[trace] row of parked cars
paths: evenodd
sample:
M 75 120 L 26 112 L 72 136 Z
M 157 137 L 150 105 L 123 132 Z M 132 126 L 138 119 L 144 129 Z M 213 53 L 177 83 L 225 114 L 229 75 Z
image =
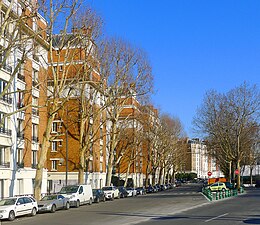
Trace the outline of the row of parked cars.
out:
M 169 184 L 167 185 L 160 185 L 150 186 L 146 188 L 142 187 L 136 188 L 129 187 L 125 188 L 125 187 L 106 186 L 101 189 L 92 189 L 90 185 L 72 185 L 63 187 L 58 194 L 45 195 L 41 200 L 37 202 L 32 196 L 23 196 L 11 197 L 0 200 L 0 220 L 7 219 L 11 221 L 15 219 L 17 216 L 28 215 L 34 216 L 38 213 L 43 212 L 50 212 L 54 213 L 56 210 L 63 209 L 67 210 L 73 206 L 77 208 L 84 204 L 88 204 L 90 205 L 94 202 L 98 203 L 102 201 L 118 199 L 128 197 L 133 197 L 138 195 L 142 195 L 168 189 L 174 187 Z

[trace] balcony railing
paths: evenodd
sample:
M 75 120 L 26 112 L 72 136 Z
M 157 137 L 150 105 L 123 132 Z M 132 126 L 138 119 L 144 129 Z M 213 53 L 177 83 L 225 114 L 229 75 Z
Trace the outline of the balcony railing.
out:
M 0 133 L 3 134 L 10 136 L 11 136 L 12 132 L 10 129 L 7 129 L 3 127 L 0 127 Z
M 39 142 L 39 138 L 36 136 L 32 136 L 32 141 L 39 143 L 37 142 Z
M 9 104 L 12 104 L 12 98 L 11 98 L 7 95 L 5 95 L 1 97 L 1 100 Z
M 9 168 L 10 168 L 10 162 L 0 162 L 0 167 Z

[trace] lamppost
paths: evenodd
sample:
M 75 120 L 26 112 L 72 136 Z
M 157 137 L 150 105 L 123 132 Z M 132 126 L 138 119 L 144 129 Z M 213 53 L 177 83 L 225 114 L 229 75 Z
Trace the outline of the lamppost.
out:
M 66 132 L 65 130 L 66 136 L 66 166 L 65 179 L 65 183 L 66 187 L 68 184 L 68 105 L 66 108 Z

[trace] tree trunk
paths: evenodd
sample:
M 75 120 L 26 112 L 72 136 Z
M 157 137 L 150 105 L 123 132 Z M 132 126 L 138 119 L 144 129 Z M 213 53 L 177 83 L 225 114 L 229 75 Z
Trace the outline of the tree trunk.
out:
M 111 184 L 112 176 L 114 161 L 114 152 L 116 145 L 116 141 L 115 137 L 117 128 L 116 129 L 116 124 L 114 121 L 112 124 L 111 134 L 112 132 L 111 144 L 110 142 L 109 156 L 107 168 L 106 181 L 106 186 L 110 186 Z
M 51 136 L 50 133 L 51 133 L 53 118 L 55 116 L 53 116 L 49 118 L 47 122 L 46 132 L 44 133 L 41 151 L 40 150 L 40 155 L 37 166 L 36 171 L 35 179 L 34 196 L 37 199 L 35 200 L 40 200 L 41 198 L 41 191 L 43 175 L 43 171 L 47 158 L 47 153 L 50 145 L 50 141 L 49 141 Z

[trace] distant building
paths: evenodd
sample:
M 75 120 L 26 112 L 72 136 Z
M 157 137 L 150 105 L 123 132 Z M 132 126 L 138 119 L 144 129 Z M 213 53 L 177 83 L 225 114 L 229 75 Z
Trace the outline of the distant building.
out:
M 211 177 L 219 177 L 223 176 L 223 175 L 219 168 L 214 159 L 207 154 L 207 146 L 205 142 L 198 139 L 199 138 L 193 138 L 195 139 L 190 139 L 187 141 L 187 145 L 186 162 L 181 169 L 181 172 L 196 173 L 198 178 L 202 178 L 204 179 L 209 177 L 208 172 L 212 173 Z

